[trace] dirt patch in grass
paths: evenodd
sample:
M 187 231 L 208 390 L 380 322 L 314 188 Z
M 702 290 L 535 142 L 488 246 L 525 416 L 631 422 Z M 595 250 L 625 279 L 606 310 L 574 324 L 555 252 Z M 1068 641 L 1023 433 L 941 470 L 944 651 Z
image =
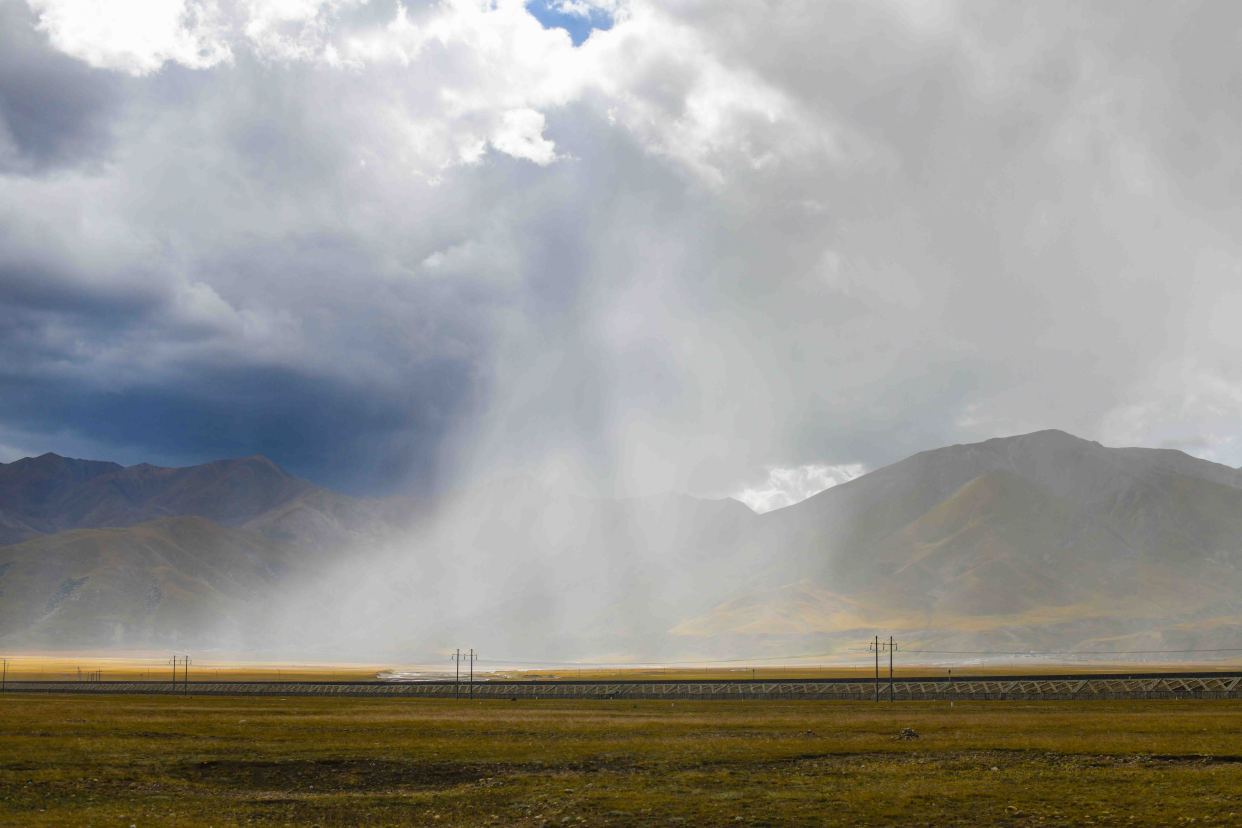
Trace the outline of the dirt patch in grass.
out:
M 216 760 L 184 764 L 173 769 L 170 775 L 194 783 L 249 791 L 346 792 L 368 792 L 404 789 L 434 789 L 474 783 L 511 772 L 516 768 L 500 765 L 445 762 L 437 763 L 388 759 L 317 758 L 272 761 Z
M 1242 764 L 1242 755 L 1180 755 L 1162 754 L 1139 758 L 1155 763 L 1202 765 L 1226 764 L 1224 765 Z

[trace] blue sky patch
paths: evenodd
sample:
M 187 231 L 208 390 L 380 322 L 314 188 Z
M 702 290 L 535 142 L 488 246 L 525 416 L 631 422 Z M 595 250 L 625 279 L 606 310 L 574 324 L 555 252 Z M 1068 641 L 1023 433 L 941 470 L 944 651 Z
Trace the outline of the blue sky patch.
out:
M 613 26 L 613 16 L 608 12 L 584 2 L 571 0 L 530 0 L 526 4 L 527 10 L 546 28 L 562 28 L 570 34 L 574 46 L 578 46 L 585 41 L 594 29 L 607 30 Z

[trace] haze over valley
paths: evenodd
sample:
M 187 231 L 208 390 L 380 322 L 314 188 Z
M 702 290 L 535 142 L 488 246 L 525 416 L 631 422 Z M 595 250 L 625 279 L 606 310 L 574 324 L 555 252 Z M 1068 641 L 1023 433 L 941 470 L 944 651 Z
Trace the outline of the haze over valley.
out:
M 7 545 L 0 547 L 0 642 L 12 647 L 146 649 L 175 646 L 274 656 L 430 658 L 463 639 L 514 659 L 608 658 L 633 661 L 749 658 L 814 653 L 847 660 L 876 629 L 890 631 L 916 650 L 984 652 L 1064 651 L 1131 653 L 1131 660 L 1159 659 L 1159 651 L 1206 649 L 1242 634 L 1236 596 L 1242 588 L 1242 472 L 1173 450 L 1110 448 L 1053 430 L 925 451 L 778 510 L 757 514 L 737 501 L 672 494 L 624 498 L 587 497 L 528 478 L 505 479 L 467 491 L 436 509 L 407 498 L 370 499 L 341 495 L 299 479 L 261 456 L 175 469 L 68 459 L 51 453 L 0 465 L 0 507 Z
M 458 646 L 517 661 L 753 659 L 802 654 L 861 661 L 872 635 L 892 635 L 925 657 L 1066 651 L 1178 658 L 1176 651 L 1240 648 L 1238 474 L 1242 461 L 1242 251 L 1239 9 L 1230 4 L 1011 3 L 905 0 L 762 3 L 707 0 L 167 0 L 0 0 L 0 646 L 14 650 L 209 650 L 274 658 L 439 659 Z

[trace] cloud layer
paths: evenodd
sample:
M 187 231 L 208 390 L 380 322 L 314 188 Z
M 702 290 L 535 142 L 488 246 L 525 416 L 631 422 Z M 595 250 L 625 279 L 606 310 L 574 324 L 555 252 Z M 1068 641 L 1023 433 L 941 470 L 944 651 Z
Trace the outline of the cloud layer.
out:
M 836 466 L 809 464 L 798 467 L 775 467 L 768 470 L 767 479 L 759 484 L 742 489 L 735 497 L 756 512 L 764 513 L 796 504 L 827 489 L 850 481 L 864 474 L 866 470 L 861 464 L 847 464 Z
M 349 0 L 185 0 L 179 3 L 0 0 L 0 445 L 9 453 L 55 450 L 127 461 L 185 462 L 260 450 L 321 481 L 362 491 L 457 485 L 463 478 L 521 470 L 609 491 L 740 492 L 774 468 L 876 466 L 929 446 L 1051 426 L 1112 443 L 1169 444 L 1238 466 L 1242 372 L 1240 216 L 1242 12 L 1225 3 L 1135 9 L 1131 4 L 898 2 L 583 2 L 527 6 L 517 0 L 404 3 Z M 571 34 L 557 19 L 588 21 Z

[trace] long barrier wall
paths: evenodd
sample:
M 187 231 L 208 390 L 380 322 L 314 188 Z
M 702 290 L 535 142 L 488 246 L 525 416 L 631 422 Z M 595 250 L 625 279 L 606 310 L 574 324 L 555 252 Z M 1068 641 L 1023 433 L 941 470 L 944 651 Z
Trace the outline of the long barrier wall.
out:
M 352 696 L 503 699 L 633 699 L 876 700 L 877 688 L 875 681 L 820 679 L 816 680 L 600 681 L 525 681 L 449 682 L 234 682 L 212 681 L 169 682 L 165 681 L 7 681 L 5 692 L 136 694 Z M 893 700 L 1043 700 L 1201 698 L 1242 698 L 1242 673 L 1236 674 L 1161 674 L 1093 676 L 1030 676 L 897 679 L 890 688 Z M 878 686 L 879 700 L 890 699 L 889 681 L 882 679 Z

